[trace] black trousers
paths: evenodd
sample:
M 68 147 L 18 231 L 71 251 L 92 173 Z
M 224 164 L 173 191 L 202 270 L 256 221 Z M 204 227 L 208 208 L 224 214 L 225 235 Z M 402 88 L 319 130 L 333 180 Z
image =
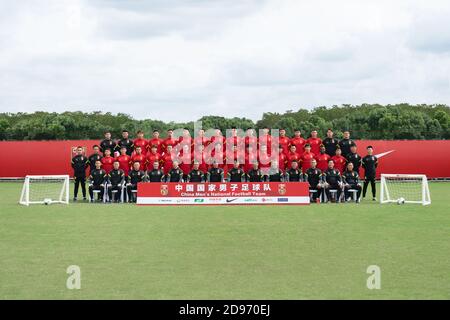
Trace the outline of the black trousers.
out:
M 367 177 L 366 175 L 365 180 L 363 186 L 363 198 L 364 196 L 365 198 L 368 187 L 369 183 L 370 183 L 372 194 L 372 195 L 375 199 L 376 195 L 376 188 L 375 177 Z
M 89 188 L 90 199 L 94 199 L 94 189 L 95 191 L 99 190 L 100 191 L 98 195 L 98 200 L 103 200 L 104 190 L 105 190 L 104 186 L 98 185 L 90 185 Z
M 313 193 L 312 194 L 312 201 L 316 201 L 319 198 L 320 199 L 322 192 L 322 188 L 318 188 L 317 186 L 315 187 L 310 186 L 309 189 L 311 191 L 317 191 Z
M 115 193 L 114 200 L 117 201 L 121 200 L 120 199 L 122 188 L 122 186 L 120 185 L 112 185 L 108 188 L 108 192 L 109 200 L 113 200 L 113 191 L 118 191 L 116 192 Z
M 77 198 L 79 187 L 81 184 L 81 187 L 83 198 L 86 198 L 86 187 L 85 182 L 86 184 L 86 178 L 84 177 L 75 177 L 74 198 Z
M 349 186 L 344 188 L 345 199 L 348 199 L 351 195 L 349 191 L 350 189 L 354 189 L 357 190 L 357 201 L 360 198 L 362 189 L 360 185 L 351 185 Z
M 340 199 L 341 193 L 341 187 L 340 189 L 339 185 L 329 185 L 329 187 L 325 189 L 325 191 L 328 201 L 331 201 L 336 202 Z M 335 197 L 336 197 L 334 200 L 331 192 L 330 191 L 332 190 L 337 190 Z
M 131 191 L 137 191 L 137 184 L 130 184 L 132 185 L 128 185 L 127 188 L 128 197 L 129 201 L 136 202 L 136 194 Z

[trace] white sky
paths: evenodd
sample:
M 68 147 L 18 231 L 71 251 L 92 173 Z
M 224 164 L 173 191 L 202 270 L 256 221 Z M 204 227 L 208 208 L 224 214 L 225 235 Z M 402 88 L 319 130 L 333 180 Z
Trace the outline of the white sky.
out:
M 238 116 L 259 119 L 263 112 L 283 112 L 288 109 L 309 108 L 322 105 L 373 103 L 450 103 L 450 1 L 377 0 L 320 1 L 284 0 L 249 1 L 213 0 L 72 0 L 12 1 L 0 0 L 0 112 L 62 111 L 69 110 L 125 112 L 138 119 L 147 118 L 180 121 L 195 120 L 204 115 Z

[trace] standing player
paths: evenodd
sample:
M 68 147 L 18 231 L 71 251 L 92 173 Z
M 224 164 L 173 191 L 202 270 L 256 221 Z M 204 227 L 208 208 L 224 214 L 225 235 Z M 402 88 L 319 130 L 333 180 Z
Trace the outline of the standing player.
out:
M 94 145 L 93 148 L 93 154 L 89 156 L 88 161 L 90 168 L 90 172 L 92 172 L 95 168 L 95 162 L 102 159 L 102 155 L 100 153 L 100 148 L 98 145 Z
M 322 189 L 321 183 L 322 181 L 322 174 L 321 170 L 316 167 L 317 163 L 316 159 L 312 159 L 311 162 L 311 167 L 306 170 L 304 174 L 305 175 L 304 179 L 309 183 L 309 188 L 312 202 L 318 202 L 321 197 Z
M 376 174 L 376 169 L 378 165 L 378 161 L 377 157 L 373 155 L 373 147 L 368 145 L 367 149 L 367 153 L 368 153 L 362 160 L 362 165 L 365 171 L 365 177 L 363 187 L 363 197 L 364 199 L 367 191 L 368 186 L 369 182 L 371 186 L 372 196 L 373 196 L 372 200 L 376 202 L 376 186 L 375 182 Z
M 350 139 L 350 133 L 347 129 L 343 134 L 343 139 L 339 141 L 339 147 L 341 148 L 342 154 L 345 158 L 350 153 L 350 149 L 351 145 L 355 144 L 356 145 L 354 141 Z
M 272 159 L 267 147 L 269 147 L 267 145 L 263 144 L 261 145 L 260 146 L 260 151 L 258 157 L 259 167 L 263 174 L 264 175 L 266 175 L 268 173 L 270 166 L 271 168 L 271 163 Z
M 157 153 L 162 154 L 163 150 L 163 144 L 164 140 L 159 138 L 159 136 L 160 134 L 158 130 L 153 130 L 153 138 L 149 140 L 149 145 L 152 146 L 157 146 Z
M 350 196 L 350 190 L 352 189 L 357 190 L 357 197 L 356 202 L 359 203 L 361 194 L 361 187 L 359 183 L 359 176 L 357 172 L 353 170 L 353 164 L 354 163 L 350 162 L 347 164 L 347 168 L 346 170 L 343 174 L 342 176 L 344 185 L 344 192 L 346 201 L 350 201 L 351 197 Z
M 207 182 L 224 182 L 224 173 L 223 169 L 219 167 L 219 164 L 217 160 L 213 160 L 212 167 L 208 170 L 207 175 Z
M 322 143 L 322 140 L 318 137 L 318 133 L 317 130 L 313 130 L 311 133 L 311 137 L 307 140 L 307 144 L 309 144 L 311 148 L 311 152 L 315 155 L 318 155 L 320 151 L 320 147 Z
M 251 146 L 252 146 L 252 148 L 256 150 L 257 148 L 258 143 L 258 139 L 255 135 L 255 132 L 253 128 L 247 128 L 245 139 L 245 143 L 246 147 Z
M 178 140 L 173 137 L 173 129 L 168 129 L 167 132 L 167 138 L 163 140 L 163 146 L 164 152 L 166 152 L 168 148 L 168 146 L 171 146 L 171 150 L 177 145 L 178 141 Z
M 188 173 L 187 178 L 187 182 L 191 182 L 200 183 L 205 181 L 205 174 L 199 168 L 200 163 L 198 161 L 194 161 L 193 164 L 192 170 Z
M 337 147 L 336 151 L 336 155 L 331 158 L 332 161 L 333 159 L 335 169 L 336 169 L 340 172 L 341 176 L 345 170 L 346 162 L 347 162 L 346 158 L 341 155 L 341 151 L 340 147 Z
M 107 173 L 101 168 L 102 164 L 100 160 L 95 161 L 95 169 L 90 173 L 89 180 L 90 181 L 89 186 L 90 201 L 94 203 L 94 191 L 99 191 L 98 195 L 98 199 L 99 201 L 103 201 L 104 193 L 105 189 L 105 185 L 107 177 Z
M 71 165 L 74 171 L 75 184 L 74 191 L 74 196 L 73 201 L 77 201 L 78 190 L 80 185 L 82 190 L 83 200 L 86 200 L 86 185 L 85 187 L 86 179 L 86 169 L 88 166 L 88 160 L 83 154 L 83 149 L 80 145 L 77 148 L 76 154 L 71 161 Z
M 339 142 L 338 140 L 334 138 L 332 129 L 328 129 L 327 132 L 327 136 L 322 142 L 325 147 L 326 151 L 327 154 L 331 157 L 335 156 L 337 147 Z
M 359 171 L 361 164 L 362 159 L 360 155 L 357 153 L 357 149 L 356 144 L 352 144 L 350 150 L 351 150 L 349 154 L 347 156 L 347 163 L 352 162 L 353 164 L 353 170 L 357 172 L 359 176 Z
M 120 170 L 120 165 L 119 161 L 115 160 L 113 165 L 113 169 L 108 175 L 109 186 L 108 187 L 108 199 L 110 203 L 114 200 L 115 203 L 119 202 L 122 191 L 122 187 L 125 180 L 125 176 L 124 172 L 121 168 Z M 113 200 L 113 191 L 115 191 L 115 197 Z
M 312 164 L 312 160 L 315 160 L 315 154 L 311 152 L 311 148 L 309 144 L 305 144 L 305 151 L 300 157 L 301 165 L 303 173 L 304 172 L 310 168 L 311 168 Z
M 115 159 L 119 162 L 119 166 L 124 172 L 125 177 L 129 177 L 128 176 L 131 166 L 131 155 L 130 157 L 127 153 L 127 148 L 124 146 L 122 146 L 120 150 L 120 155 Z
M 262 172 L 259 168 L 259 165 L 257 161 L 256 160 L 253 164 L 253 168 L 247 172 L 247 181 L 250 182 L 263 182 L 264 180 L 264 176 Z
M 158 148 L 158 146 L 156 145 L 152 145 L 149 153 L 147 153 L 146 158 L 146 168 L 152 168 L 155 161 L 160 162 L 161 160 L 161 155 L 157 152 Z
M 303 153 L 304 149 L 304 145 L 306 144 L 306 140 L 302 137 L 301 136 L 301 132 L 299 129 L 295 129 L 294 133 L 294 137 L 290 140 L 290 144 L 292 147 L 292 145 L 296 146 L 296 152 L 300 154 Z
M 233 168 L 227 171 L 227 181 L 230 182 L 244 182 L 245 180 L 245 174 L 244 170 L 240 168 L 239 160 L 235 159 L 233 164 Z
M 285 176 L 286 181 L 289 182 L 298 182 L 302 181 L 302 173 L 300 169 L 298 168 L 298 164 L 297 160 L 293 160 L 291 164 L 291 168 L 290 169 L 286 171 Z
M 102 167 L 106 172 L 108 175 L 113 168 L 113 164 L 115 159 L 111 156 L 111 151 L 110 149 L 106 149 L 104 155 L 105 156 L 101 159 Z
M 197 135 L 194 139 L 194 148 L 199 148 L 201 144 L 203 147 L 203 148 L 208 145 L 210 141 L 208 137 L 205 136 L 205 132 L 203 129 L 199 129 L 197 133 Z
M 114 152 L 115 146 L 116 145 L 112 139 L 111 138 L 111 133 L 110 131 L 106 131 L 104 135 L 105 139 L 100 142 L 100 150 L 104 156 L 106 150 L 110 150 L 110 154 L 112 154 Z
M 174 160 L 172 169 L 167 173 L 165 178 L 166 182 L 183 182 L 183 171 L 180 169 L 179 164 L 177 160 Z
M 146 155 L 148 146 L 148 142 L 144 137 L 144 133 L 142 130 L 138 130 L 137 133 L 137 137 L 134 141 L 134 144 L 133 142 L 136 152 L 137 150 L 137 148 L 140 147 L 141 149 L 141 153 L 144 155 Z M 144 170 L 144 169 L 141 163 L 141 169 Z
M 173 149 L 172 145 L 169 144 L 165 149 L 165 150 L 162 156 L 163 168 L 164 173 L 167 174 L 173 167 L 173 162 L 172 147 Z
M 278 137 L 279 146 L 282 150 L 283 155 L 284 154 L 287 154 L 289 151 L 290 138 L 286 136 L 286 130 L 284 129 L 280 129 L 279 132 L 279 139 Z
M 159 167 L 159 161 L 154 161 L 152 164 L 152 170 L 149 170 L 147 173 L 147 178 L 149 182 L 162 182 L 164 178 L 164 172 Z
M 137 187 L 138 183 L 143 181 L 145 176 L 145 172 L 140 168 L 141 163 L 137 161 L 133 163 L 133 168 L 129 173 L 128 183 L 126 184 L 127 188 L 129 202 L 132 203 L 137 201 L 136 196 Z
M 268 128 L 267 126 L 262 129 L 262 135 L 260 135 L 258 140 L 260 149 L 263 145 L 265 145 L 268 153 L 270 154 L 271 152 L 272 140 L 272 136 L 268 133 L 270 132 L 270 128 Z
M 123 130 L 122 133 L 122 137 L 118 142 L 116 146 L 116 151 L 120 153 L 121 152 L 121 148 L 124 147 L 126 148 L 126 154 L 130 156 L 131 156 L 132 153 L 134 148 L 133 140 L 129 139 L 129 133 L 127 130 Z
M 329 166 L 329 162 L 331 159 L 330 155 L 327 154 L 325 146 L 322 144 L 320 147 L 320 151 L 318 155 L 316 157 L 317 163 L 317 167 L 323 172 L 327 170 Z
M 183 172 L 183 180 L 185 181 L 187 180 L 187 176 L 191 170 L 192 157 L 190 145 L 186 142 L 184 145 L 183 142 L 180 142 L 180 146 L 182 146 L 182 149 L 179 155 L 180 164 L 179 166 L 180 168 Z
M 142 152 L 142 147 L 140 146 L 136 146 L 135 149 L 135 153 L 132 155 L 131 160 L 132 163 L 139 162 L 140 164 L 140 168 L 141 170 L 145 170 L 146 164 L 146 157 Z
M 292 167 L 292 162 L 294 161 L 299 162 L 300 160 L 300 154 L 298 154 L 296 145 L 295 144 L 291 144 L 289 149 L 290 149 L 289 153 L 287 155 L 287 163 L 288 167 Z
M 286 169 L 286 166 L 288 162 L 287 156 L 282 147 L 283 146 L 279 146 L 278 159 L 277 158 L 278 162 L 279 169 L 283 171 L 283 173 Z
M 325 191 L 327 197 L 327 201 L 336 202 L 338 202 L 340 198 L 341 194 L 342 186 L 342 179 L 339 171 L 334 168 L 334 162 L 330 159 L 328 163 L 328 168 L 323 174 L 324 185 Z M 336 193 L 332 193 L 331 194 L 331 190 L 336 190 Z M 334 194 L 336 195 L 336 198 L 333 197 Z

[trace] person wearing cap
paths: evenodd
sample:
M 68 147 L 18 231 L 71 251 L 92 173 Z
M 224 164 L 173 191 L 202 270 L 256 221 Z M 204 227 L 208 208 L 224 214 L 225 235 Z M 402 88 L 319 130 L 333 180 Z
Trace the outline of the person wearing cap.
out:
M 351 145 L 355 144 L 356 145 L 354 141 L 351 139 L 350 138 L 350 131 L 347 130 L 343 132 L 343 139 L 338 142 L 339 146 L 341 149 L 342 154 L 345 158 L 351 152 L 350 149 Z
M 301 133 L 300 129 L 295 129 L 294 132 L 294 137 L 291 138 L 290 142 L 290 146 L 294 145 L 296 148 L 296 152 L 300 154 L 303 153 L 304 149 L 304 145 L 306 144 L 306 140 L 302 137 L 301 138 Z M 290 148 L 289 150 L 291 150 Z
M 334 168 L 340 172 L 341 174 L 344 172 L 347 160 L 346 158 L 342 156 L 340 147 L 338 146 L 336 149 L 336 155 L 331 158 L 332 161 L 333 159 L 334 164 Z
M 362 158 L 357 152 L 357 148 L 356 144 L 352 144 L 350 148 L 350 152 L 347 156 L 347 165 L 349 162 L 353 163 L 353 170 L 359 174 L 359 170 L 361 165 Z
M 367 190 L 369 184 L 370 182 L 372 194 L 372 200 L 376 202 L 376 186 L 375 182 L 376 174 L 376 169 L 378 165 L 378 161 L 377 157 L 373 155 L 373 147 L 368 145 L 367 150 L 367 155 L 363 158 L 362 159 L 362 165 L 364 169 L 365 173 L 365 175 L 363 187 L 363 198 L 365 198 Z
M 339 142 L 335 137 L 334 139 L 334 134 L 331 128 L 329 128 L 326 134 L 327 136 L 322 142 L 325 147 L 326 153 L 332 157 L 336 154 L 336 150 L 338 146 Z
M 320 145 L 322 144 L 322 140 L 318 137 L 318 133 L 317 130 L 313 130 L 311 133 L 311 134 L 310 138 L 307 139 L 307 143 L 311 146 L 311 152 L 315 155 L 317 156 L 320 152 Z
M 164 140 L 160 138 L 159 137 L 160 134 L 158 130 L 154 129 L 152 134 L 153 138 L 149 140 L 149 145 L 152 146 L 157 146 L 157 153 L 162 154 L 163 148 L 163 144 Z
M 315 160 L 316 155 L 311 152 L 311 147 L 309 144 L 305 144 L 305 150 L 301 156 L 300 155 L 301 167 L 303 172 L 307 172 L 305 171 L 310 168 L 312 164 L 312 160 Z
M 331 159 L 330 154 L 329 156 L 326 152 L 325 146 L 322 144 L 321 143 L 319 154 L 316 155 L 317 165 L 318 168 L 323 172 L 325 172 L 328 168 L 328 163 Z

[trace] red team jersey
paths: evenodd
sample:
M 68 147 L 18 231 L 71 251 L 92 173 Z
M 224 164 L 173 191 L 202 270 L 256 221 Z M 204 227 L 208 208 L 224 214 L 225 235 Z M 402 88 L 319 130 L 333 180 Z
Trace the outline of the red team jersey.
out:
M 187 175 L 191 170 L 191 166 L 193 158 L 191 152 L 190 154 L 190 151 L 186 153 L 181 152 L 178 158 L 179 158 L 180 163 L 179 164 L 180 169 L 184 172 L 183 173 Z
M 317 164 L 317 168 L 319 168 L 322 172 L 326 171 L 328 167 L 328 163 L 331 158 L 328 154 L 324 153 L 325 154 L 318 154 L 317 158 L 316 156 Z
M 258 143 L 258 138 L 255 136 L 246 136 L 245 139 L 245 144 L 246 146 L 251 145 L 255 147 L 257 147 Z
M 306 144 L 306 140 L 304 138 L 300 137 L 295 137 L 290 140 L 290 145 L 295 145 L 296 147 L 296 152 L 300 154 L 303 153 L 304 149 L 304 145 Z
M 285 171 L 286 167 L 288 160 L 287 162 L 287 157 L 285 153 L 284 152 L 280 152 L 278 156 L 278 165 L 280 170 Z
M 113 168 L 114 158 L 110 156 L 106 156 L 101 159 L 102 165 L 102 169 L 105 170 L 105 171 L 108 175 L 109 173 Z
M 287 165 L 290 170 L 291 166 L 291 165 L 294 160 L 298 161 L 300 160 L 300 156 L 297 152 L 293 153 L 294 152 L 289 152 L 287 155 Z
M 322 140 L 319 138 L 312 138 L 312 137 L 307 140 L 307 143 L 309 143 L 311 147 L 311 152 L 317 155 L 320 153 L 320 145 L 322 144 Z
M 161 163 L 161 156 L 159 153 L 155 153 L 149 152 L 146 156 L 146 165 L 149 170 L 152 170 L 153 168 L 153 163 L 156 161 L 158 161 L 160 165 Z
M 162 153 L 163 145 L 163 140 L 159 138 L 154 138 L 149 140 L 149 148 L 150 148 L 154 145 L 158 146 L 157 147 L 157 151 L 160 155 Z
M 257 152 L 252 151 L 252 153 L 246 153 L 245 157 L 244 170 L 246 173 L 253 168 L 253 163 L 258 160 L 257 157 Z
M 131 166 L 131 156 L 127 155 L 121 155 L 117 157 L 116 160 L 119 161 L 119 168 L 123 170 L 125 175 L 127 177 Z
M 164 152 L 167 148 L 167 146 L 171 145 L 173 147 L 177 145 L 178 141 L 178 140 L 168 137 L 170 138 L 166 138 L 163 142 L 163 144 Z
M 337 169 L 341 174 L 344 172 L 346 163 L 346 158 L 341 155 L 339 156 L 335 155 L 330 159 L 334 161 L 334 165 L 335 169 Z
M 167 174 L 173 167 L 173 162 L 172 155 L 169 153 L 165 153 L 162 155 L 163 169 L 164 173 Z
M 207 146 L 208 145 L 210 141 L 208 137 L 203 136 L 199 136 L 194 138 L 194 146 L 197 147 L 199 145 Z
M 133 145 L 134 143 L 135 150 L 138 146 L 141 147 L 142 153 L 142 154 L 146 154 L 148 145 L 148 141 L 147 140 L 142 138 L 143 139 L 137 138 L 139 139 L 134 140 Z M 141 166 L 141 170 L 143 170 L 142 168 Z
M 311 152 L 304 152 L 300 157 L 301 163 L 301 167 L 303 172 L 304 172 L 311 167 L 311 162 L 314 158 L 315 160 L 315 154 Z
M 141 163 L 140 164 L 140 170 L 146 170 L 146 156 L 143 154 L 136 154 L 136 153 L 131 157 L 132 159 L 132 163 L 137 162 Z
M 284 154 L 287 154 L 289 152 L 289 148 L 290 140 L 287 136 L 282 137 L 281 135 L 279 138 L 279 145 L 282 149 Z

